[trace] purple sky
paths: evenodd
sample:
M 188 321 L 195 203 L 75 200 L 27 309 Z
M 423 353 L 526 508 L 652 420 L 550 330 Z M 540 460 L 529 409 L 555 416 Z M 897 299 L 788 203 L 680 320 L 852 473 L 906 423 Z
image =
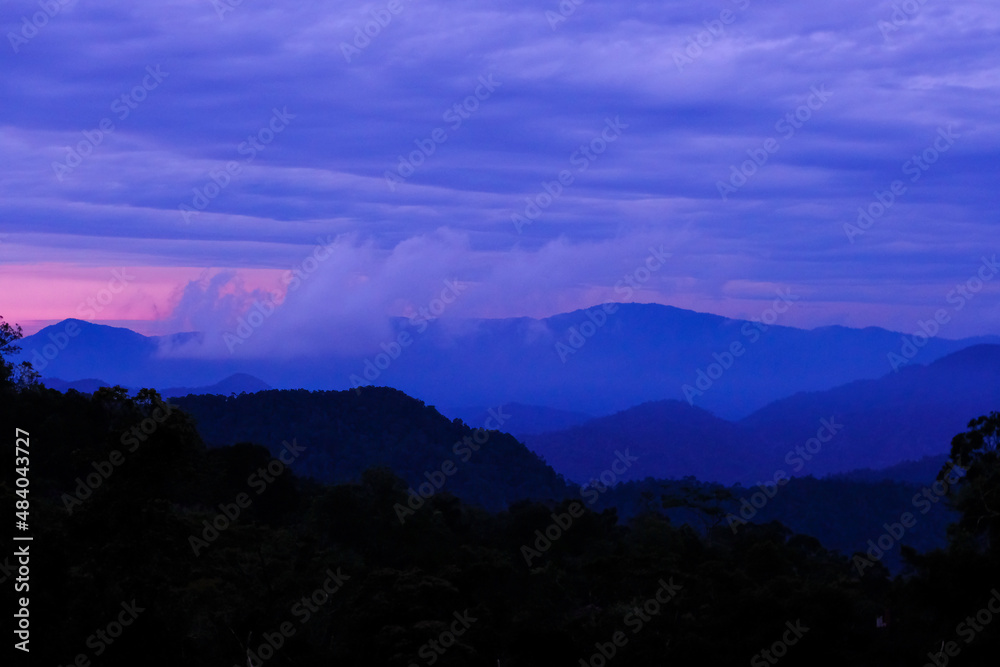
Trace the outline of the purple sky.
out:
M 281 328 L 376 332 L 388 314 L 411 314 L 433 301 L 449 278 L 468 285 L 447 313 L 464 316 L 543 316 L 614 300 L 656 302 L 736 317 L 757 317 L 784 287 L 802 298 L 782 324 L 878 326 L 910 332 L 938 309 L 998 251 L 1000 140 L 1000 5 L 992 1 L 955 1 L 779 3 L 748 0 L 687 3 L 584 0 L 563 17 L 558 2 L 292 2 L 205 0 L 104 3 L 14 0 L 0 3 L 0 281 L 0 315 L 31 330 L 64 317 L 123 323 L 145 332 L 225 328 L 263 294 L 286 294 Z M 951 338 L 1000 331 L 1000 275 L 982 284 L 941 335 Z M 891 192 L 894 180 L 900 193 L 866 229 L 852 229 L 861 206 L 878 213 L 877 192 Z M 661 247 L 671 258 L 653 273 L 635 272 Z M 355 38 L 375 16 L 392 19 L 366 42 Z M 619 280 L 649 276 L 626 296 Z M 746 164 L 746 182 L 730 173 L 755 155 L 762 165 Z M 110 288 L 114 296 L 98 308 L 84 305 Z M 414 154 L 413 172 L 397 166 L 422 146 L 431 155 Z M 68 147 L 87 153 L 77 165 Z

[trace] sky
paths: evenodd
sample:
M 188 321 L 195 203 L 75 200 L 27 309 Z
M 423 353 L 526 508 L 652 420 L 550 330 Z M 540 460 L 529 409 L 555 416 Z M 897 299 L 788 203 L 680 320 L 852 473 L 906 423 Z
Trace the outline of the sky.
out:
M 987 0 L 793 3 L 752 0 L 689 2 L 380 0 L 376 2 L 275 2 L 264 0 L 153 0 L 141 3 L 0 1 L 0 315 L 31 332 L 68 316 L 158 333 L 226 327 L 264 298 L 280 303 L 289 326 L 364 331 L 367 323 L 425 309 L 452 280 L 464 286 L 447 315 L 463 317 L 542 317 L 611 301 L 653 302 L 738 318 L 756 317 L 785 289 L 801 299 L 784 324 L 808 328 L 834 324 L 911 331 L 966 289 L 943 337 L 1000 333 L 1000 275 L 997 271 L 1000 156 L 1000 4 Z

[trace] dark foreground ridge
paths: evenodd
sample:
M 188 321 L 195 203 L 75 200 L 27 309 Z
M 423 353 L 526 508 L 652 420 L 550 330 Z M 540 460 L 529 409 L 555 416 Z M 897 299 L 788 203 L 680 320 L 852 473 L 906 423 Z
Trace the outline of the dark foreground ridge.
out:
M 443 488 L 412 509 L 408 483 L 384 468 L 369 468 L 354 482 L 329 485 L 301 478 L 289 468 L 310 449 L 298 436 L 311 426 L 296 422 L 272 423 L 272 439 L 285 441 L 277 451 L 249 443 L 208 448 L 187 410 L 164 404 L 156 393 L 101 389 L 92 395 L 7 387 L 0 402 L 0 427 L 31 434 L 32 580 L 45 583 L 31 589 L 32 660 L 40 664 L 136 665 L 149 663 L 151 649 L 167 665 L 559 665 L 772 664 L 779 655 L 785 665 L 920 665 L 939 651 L 958 650 L 965 665 L 992 665 L 998 647 L 995 614 L 999 522 L 990 509 L 1000 467 L 995 452 L 1000 416 L 983 419 L 953 443 L 952 456 L 970 472 L 949 494 L 959 515 L 949 550 L 921 556 L 908 552 L 912 576 L 890 580 L 877 552 L 840 555 L 775 523 L 731 525 L 716 499 L 697 486 L 669 497 L 648 495 L 646 508 L 623 525 L 614 510 L 594 511 L 584 500 L 516 501 L 494 512 L 463 502 Z M 386 433 L 370 447 L 378 453 L 399 437 L 398 430 L 441 416 L 389 389 L 358 396 L 355 423 L 325 416 L 310 401 L 324 398 L 284 391 L 270 399 L 303 401 L 302 415 L 325 427 L 365 422 L 363 409 L 383 402 L 400 413 L 398 424 L 379 419 L 365 428 Z M 474 431 L 454 425 L 423 444 L 440 454 Z M 661 512 L 666 505 L 697 514 L 701 529 L 675 524 Z M 4 506 L 14 506 L 14 472 L 3 467 Z M 890 534 L 910 522 L 903 517 L 885 517 Z M 4 562 L 4 577 L 11 578 L 14 563 Z M 875 548 L 886 541 L 873 533 Z

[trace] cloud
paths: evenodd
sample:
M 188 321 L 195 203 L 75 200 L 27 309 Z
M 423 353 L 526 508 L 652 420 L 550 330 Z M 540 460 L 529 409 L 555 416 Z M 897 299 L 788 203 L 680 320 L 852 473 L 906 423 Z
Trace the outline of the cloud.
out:
M 973 0 L 922 4 L 918 12 L 893 19 L 893 4 L 850 1 L 779 7 L 755 0 L 715 3 L 622 3 L 588 0 L 553 27 L 545 12 L 559 11 L 557 2 L 409 2 L 347 62 L 344 53 L 384 4 L 244 2 L 220 16 L 208 0 L 159 0 L 130 7 L 68 2 L 28 39 L 11 41 L 39 9 L 35 1 L 14 0 L 0 5 L 0 152 L 0 233 L 8 233 L 0 252 L 17 252 L 19 261 L 215 268 L 157 310 L 224 329 L 260 295 L 237 284 L 242 270 L 289 270 L 321 236 L 338 238 L 336 257 L 291 297 L 282 320 L 300 327 L 302 345 L 330 339 L 308 321 L 321 315 L 346 328 L 341 341 L 382 336 L 385 318 L 427 301 L 445 272 L 467 276 L 476 287 L 454 311 L 472 314 L 549 314 L 614 296 L 614 285 L 645 245 L 686 235 L 674 264 L 644 289 L 643 298 L 729 314 L 747 307 L 724 284 L 800 284 L 823 307 L 800 309 L 812 324 L 839 321 L 860 296 L 880 302 L 857 323 L 886 325 L 910 319 L 910 307 L 935 304 L 941 287 L 962 277 L 995 238 L 1000 141 L 999 6 Z M 961 137 L 870 231 L 851 245 L 842 229 L 874 195 L 905 175 L 902 166 L 951 124 Z M 520 235 L 510 219 L 566 169 L 574 180 Z M 717 187 L 771 137 L 781 148 L 724 202 Z M 807 102 L 814 86 L 827 86 L 832 96 L 787 138 L 777 124 Z M 616 116 L 629 126 L 582 170 L 574 160 Z M 394 190 L 384 177 L 430 140 L 434 148 Z M 964 332 L 995 330 L 998 317 L 981 302 Z M 455 116 L 489 75 L 502 85 Z M 186 219 L 179 208 L 218 188 L 201 212 Z M 276 110 L 293 116 L 280 132 L 267 133 Z M 76 151 L 81 161 L 67 172 L 58 168 Z M 925 286 L 903 298 L 899 282 Z M 153 88 L 149 68 L 166 73 Z

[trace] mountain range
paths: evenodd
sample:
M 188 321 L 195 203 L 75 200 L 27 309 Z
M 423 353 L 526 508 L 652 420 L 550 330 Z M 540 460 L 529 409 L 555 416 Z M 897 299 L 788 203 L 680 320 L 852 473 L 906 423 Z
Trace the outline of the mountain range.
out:
M 851 474 L 860 479 L 859 468 L 884 469 L 907 461 L 943 461 L 954 435 L 965 430 L 970 419 L 997 409 L 1000 404 L 1000 345 L 978 345 L 955 353 L 927 365 L 911 365 L 875 380 L 861 380 L 820 392 L 802 392 L 774 402 L 738 421 L 727 421 L 680 401 L 651 402 L 565 429 L 525 436 L 526 444 L 568 478 L 583 483 L 605 471 L 617 452 L 626 448 L 639 459 L 621 479 L 694 477 L 724 483 L 772 481 L 779 472 L 789 476 Z M 895 477 L 916 481 L 913 471 Z M 915 469 L 925 473 L 934 463 Z M 939 466 L 924 483 L 932 482 Z
M 58 377 L 70 381 L 94 378 L 128 387 L 149 386 L 160 389 L 210 386 L 236 373 L 250 374 L 278 388 L 341 389 L 370 384 L 392 386 L 452 413 L 467 409 L 461 406 L 493 406 L 505 403 L 520 403 L 580 414 L 607 415 L 647 402 L 669 399 L 684 400 L 728 420 L 742 419 L 772 402 L 799 393 L 826 390 L 858 380 L 876 379 L 894 370 L 889 359 L 912 345 L 915 337 L 877 328 L 853 329 L 834 325 L 810 330 L 721 317 L 655 304 L 609 304 L 545 318 L 437 320 L 415 326 L 402 317 L 392 320 L 390 338 L 357 355 L 331 351 L 296 354 L 292 343 L 254 356 L 212 353 L 206 333 L 192 332 L 150 338 L 129 330 L 69 319 L 23 338 L 20 359 L 31 361 L 43 377 Z M 927 364 L 952 353 L 982 343 L 1000 344 L 1000 336 L 953 340 L 935 337 L 912 349 L 912 364 Z M 402 333 L 411 341 L 406 347 L 394 346 Z
M 912 362 L 892 371 L 887 358 L 904 337 L 884 330 L 829 327 L 808 331 L 774 325 L 764 332 L 755 324 L 656 305 L 618 304 L 618 309 L 597 319 L 592 309 L 541 320 L 520 319 L 467 321 L 464 334 L 449 334 L 438 322 L 370 384 L 381 384 L 397 372 L 402 391 L 419 399 L 442 398 L 440 412 L 478 429 L 497 408 L 508 414 L 503 430 L 514 434 L 568 479 L 583 484 L 605 471 L 625 448 L 638 459 L 619 479 L 696 477 L 705 481 L 752 484 L 783 474 L 820 476 L 866 469 L 876 470 L 945 453 L 951 438 L 971 419 L 1000 406 L 1000 345 L 930 338 Z M 154 386 L 165 396 L 255 393 L 272 387 L 248 371 L 262 371 L 268 379 L 308 376 L 325 369 L 326 389 L 346 388 L 347 368 L 363 368 L 366 360 L 336 357 L 267 359 L 175 357 L 164 351 L 199 341 L 197 332 L 150 338 L 129 330 L 69 320 L 22 339 L 22 356 L 41 370 L 48 387 L 92 391 L 101 385 Z M 559 346 L 559 331 L 590 332 L 580 322 L 593 322 L 593 335 L 577 348 Z M 685 401 L 683 385 L 702 393 Z M 447 405 L 469 405 L 478 398 L 480 407 L 452 408 Z M 755 343 L 741 331 L 760 333 Z M 731 342 L 743 338 L 743 354 Z

